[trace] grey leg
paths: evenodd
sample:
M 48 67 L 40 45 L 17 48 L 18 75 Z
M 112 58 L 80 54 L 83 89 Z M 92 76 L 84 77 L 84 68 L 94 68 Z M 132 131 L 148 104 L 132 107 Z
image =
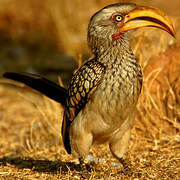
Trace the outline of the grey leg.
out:
M 112 153 L 120 162 L 123 165 L 124 171 L 125 174 L 132 175 L 133 172 L 131 170 L 128 166 L 123 158 L 123 156 L 126 152 L 128 145 L 130 137 L 131 129 L 132 128 L 130 128 L 126 129 L 127 130 L 117 132 L 110 142 L 109 146 Z

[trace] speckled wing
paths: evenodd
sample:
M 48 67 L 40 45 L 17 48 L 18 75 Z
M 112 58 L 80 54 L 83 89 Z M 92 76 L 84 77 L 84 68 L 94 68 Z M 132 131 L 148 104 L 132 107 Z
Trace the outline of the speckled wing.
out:
M 67 106 L 65 111 L 64 118 L 62 126 L 62 134 L 64 142 L 64 145 L 68 153 L 70 154 L 71 152 L 70 144 L 69 139 L 69 128 L 71 123 L 77 115 L 85 106 L 88 101 L 89 100 L 96 89 L 99 83 L 100 83 L 105 71 L 105 67 L 99 62 L 96 61 L 96 59 L 92 59 L 84 64 L 74 75 L 70 84 L 68 91 Z

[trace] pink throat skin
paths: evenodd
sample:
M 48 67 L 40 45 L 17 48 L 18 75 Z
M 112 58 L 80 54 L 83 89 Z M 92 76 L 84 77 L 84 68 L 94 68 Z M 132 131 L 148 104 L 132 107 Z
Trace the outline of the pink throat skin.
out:
M 120 38 L 123 34 L 124 33 L 120 32 L 116 34 L 111 35 L 113 36 L 111 37 L 115 40 Z

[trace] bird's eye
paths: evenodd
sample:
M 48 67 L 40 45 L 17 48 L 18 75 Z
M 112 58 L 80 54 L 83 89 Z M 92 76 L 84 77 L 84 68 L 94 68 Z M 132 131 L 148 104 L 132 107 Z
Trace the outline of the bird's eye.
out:
M 116 15 L 115 18 L 116 21 L 118 22 L 122 21 L 123 17 L 120 15 Z

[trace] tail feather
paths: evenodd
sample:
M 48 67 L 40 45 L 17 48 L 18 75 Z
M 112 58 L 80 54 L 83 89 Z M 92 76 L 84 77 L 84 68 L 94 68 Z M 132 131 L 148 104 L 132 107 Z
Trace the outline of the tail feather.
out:
M 21 82 L 34 89 L 40 92 L 50 98 L 60 103 L 64 106 L 66 106 L 66 99 L 68 95 L 66 89 L 51 81 L 45 78 L 38 75 L 27 73 L 21 73 L 7 72 L 3 74 L 3 77 L 20 82 Z
M 71 154 L 71 147 L 69 134 L 69 130 L 71 123 L 72 122 L 68 120 L 66 116 L 66 114 L 64 114 L 64 117 L 62 125 L 61 133 L 63 140 L 64 146 L 68 154 Z

